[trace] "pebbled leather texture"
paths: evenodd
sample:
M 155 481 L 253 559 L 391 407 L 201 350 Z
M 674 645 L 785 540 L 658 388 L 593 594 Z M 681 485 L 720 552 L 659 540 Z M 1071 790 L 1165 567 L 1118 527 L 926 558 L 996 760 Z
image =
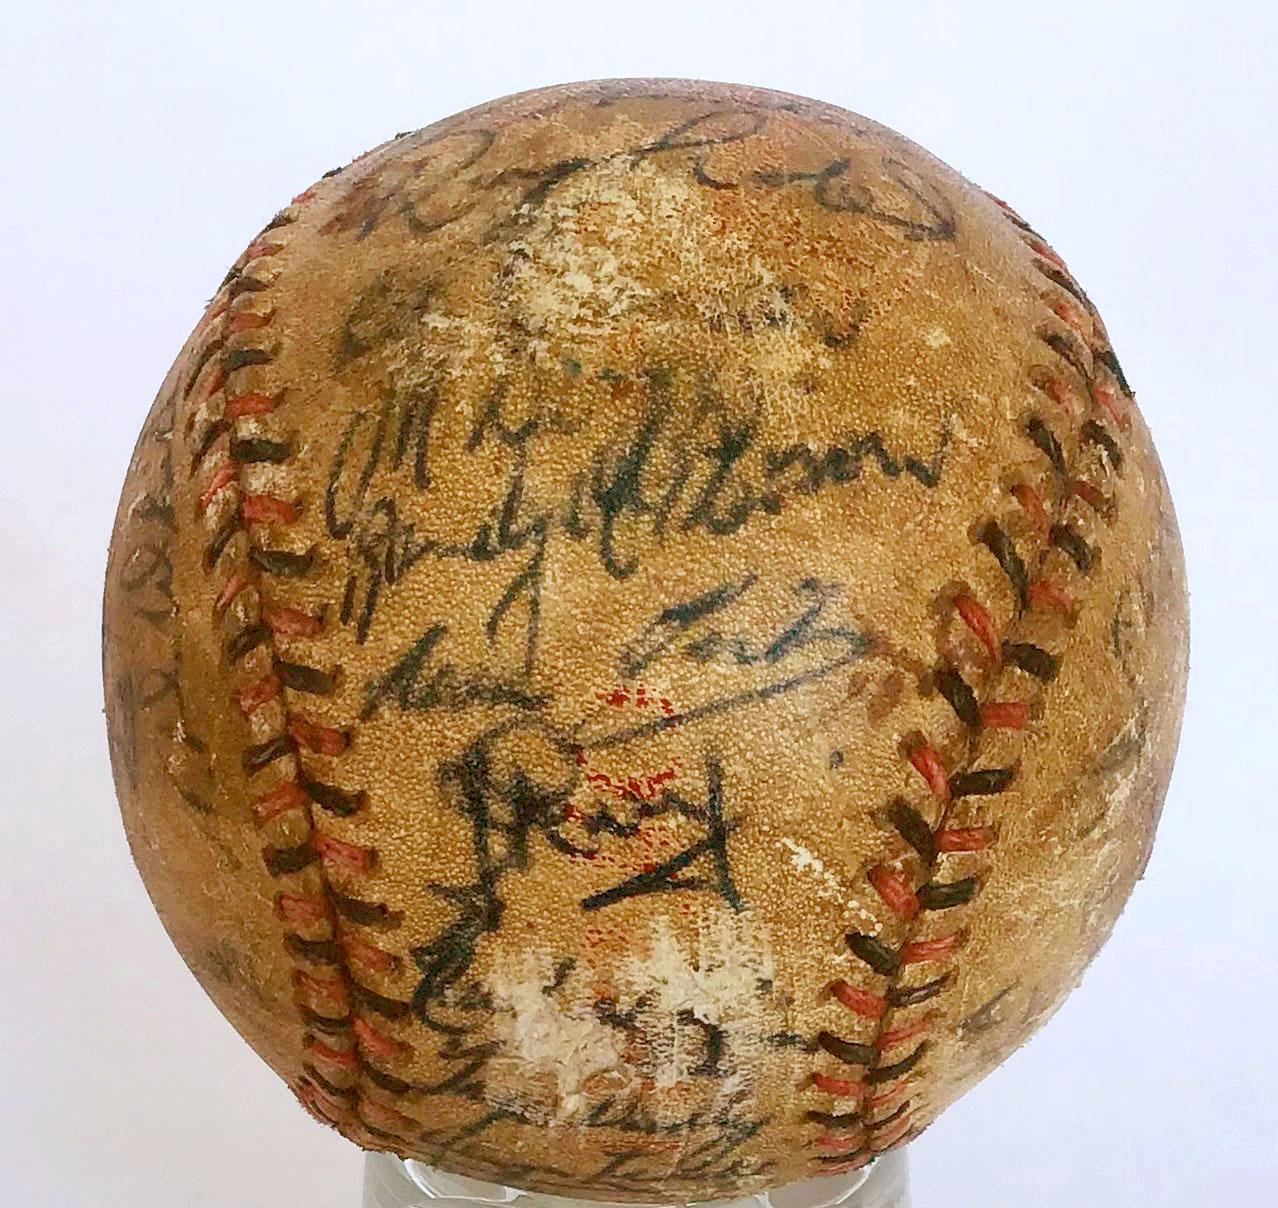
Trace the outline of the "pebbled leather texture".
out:
M 846 110 L 777 92 L 701 82 L 624 80 L 571 85 L 508 97 L 392 140 L 308 188 L 266 226 L 232 268 L 160 390 L 131 462 L 110 551 L 104 617 L 106 699 L 116 785 L 135 861 L 175 946 L 220 1009 L 313 1114 L 355 1141 L 489 1181 L 604 1200 L 719 1199 L 855 1166 L 912 1137 L 1051 1015 L 1106 936 L 1148 857 L 1177 742 L 1187 662 L 1187 597 L 1173 506 L 1149 434 L 1096 310 L 1059 257 L 1019 215 L 899 135 Z

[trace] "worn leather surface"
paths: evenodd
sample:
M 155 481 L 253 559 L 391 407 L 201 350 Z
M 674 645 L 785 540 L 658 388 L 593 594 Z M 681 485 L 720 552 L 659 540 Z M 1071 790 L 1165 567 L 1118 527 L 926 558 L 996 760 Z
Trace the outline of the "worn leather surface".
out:
M 853 1165 L 911 1137 L 1044 1022 L 1103 941 L 1147 859 L 1177 740 L 1186 667 L 1186 590 L 1173 506 L 1147 430 L 1096 313 L 1061 261 L 1015 213 L 897 134 L 846 111 L 784 94 L 696 82 L 617 81 L 522 93 L 395 139 L 318 182 L 281 211 L 233 267 L 161 388 L 130 465 L 112 544 L 104 605 L 105 679 L 116 787 L 135 860 L 174 944 L 221 1011 L 312 1111 L 355 1141 L 498 1182 L 605 1199 L 719 1198 Z

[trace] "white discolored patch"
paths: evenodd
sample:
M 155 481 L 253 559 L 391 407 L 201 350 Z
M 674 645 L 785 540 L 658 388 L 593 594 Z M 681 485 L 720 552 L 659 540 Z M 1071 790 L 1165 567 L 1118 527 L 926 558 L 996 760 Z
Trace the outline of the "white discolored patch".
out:
M 494 1032 L 503 1049 L 488 1067 L 489 1085 L 496 1099 L 516 1102 L 521 1110 L 564 1121 L 576 1117 L 588 1104 L 587 1084 L 596 1076 L 624 1065 L 618 1033 L 599 1020 L 589 1002 L 569 1003 L 549 989 L 554 978 L 554 959 L 543 953 L 529 952 L 492 973 L 487 986 L 495 1004 Z M 547 1087 L 554 1088 L 550 1103 L 530 1104 L 526 1093 Z

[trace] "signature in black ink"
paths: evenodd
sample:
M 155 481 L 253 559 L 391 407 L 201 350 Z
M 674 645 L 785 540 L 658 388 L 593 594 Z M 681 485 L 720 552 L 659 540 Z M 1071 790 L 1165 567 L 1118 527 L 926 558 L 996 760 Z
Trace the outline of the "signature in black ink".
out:
M 448 991 L 470 968 L 481 936 L 498 929 L 504 913 L 501 884 L 507 874 L 529 868 L 531 835 L 539 832 L 555 850 L 570 856 L 590 856 L 595 849 L 582 845 L 579 834 L 607 835 L 624 841 L 639 833 L 641 819 L 671 812 L 696 823 L 705 833 L 677 854 L 581 901 L 582 910 L 597 910 L 634 896 L 681 891 L 710 891 L 738 910 L 742 903 L 729 869 L 727 839 L 735 824 L 724 816 L 722 772 L 714 756 L 705 757 L 705 802 L 695 802 L 668 789 L 658 799 L 642 803 L 641 818 L 619 820 L 603 802 L 594 813 L 568 807 L 582 776 L 575 740 L 538 717 L 519 717 L 487 729 L 456 759 L 441 766 L 438 779 L 449 802 L 469 821 L 476 865 L 475 880 L 463 885 L 432 884 L 432 890 L 455 906 L 457 917 L 431 941 L 411 950 L 422 976 L 413 997 L 414 1008 L 423 1021 L 446 1032 L 454 1026 L 440 1021 L 433 1012 Z
M 480 223 L 471 234 L 479 242 L 500 238 L 516 222 L 527 222 L 564 181 L 609 162 L 623 162 L 633 167 L 653 157 L 690 152 L 688 175 L 696 184 L 711 189 L 808 187 L 816 204 L 835 212 L 861 215 L 897 229 L 911 240 L 952 240 L 956 229 L 955 211 L 943 192 L 891 153 L 880 153 L 877 169 L 899 195 L 895 207 L 859 178 L 853 158 L 838 156 L 812 171 L 754 170 L 735 180 L 713 174 L 711 155 L 716 148 L 763 135 L 773 117 L 766 108 L 720 107 L 676 124 L 656 139 L 636 146 L 613 148 L 596 157 L 572 156 L 537 165 L 494 169 L 486 166 L 500 132 L 485 128 L 441 133 L 427 139 L 420 147 L 354 182 L 343 197 L 337 214 L 323 229 L 324 233 L 353 232 L 358 240 L 372 233 L 387 215 L 397 215 L 409 232 L 423 238 L 477 213 Z
M 422 559 L 455 560 L 474 564 L 513 560 L 512 572 L 484 621 L 488 641 L 494 642 L 503 624 L 521 604 L 523 674 L 531 674 L 537 648 L 546 557 L 552 538 L 591 543 L 606 574 L 625 580 L 639 569 L 646 549 L 680 533 L 730 536 L 760 514 L 779 515 L 794 498 L 817 495 L 858 479 L 868 461 L 889 479 L 907 474 L 929 489 L 938 483 L 949 437 L 946 428 L 928 458 L 890 453 L 879 432 L 849 433 L 829 445 L 769 445 L 760 439 L 758 415 L 733 416 L 715 396 L 707 396 L 689 413 L 673 406 L 669 372 L 650 372 L 645 404 L 630 434 L 603 440 L 594 449 L 564 495 L 541 498 L 533 481 L 537 454 L 544 452 L 549 462 L 557 444 L 575 425 L 550 407 L 515 422 L 506 417 L 500 396 L 490 399 L 474 423 L 462 452 L 483 455 L 489 475 L 494 451 L 505 460 L 504 477 L 489 486 L 489 504 L 461 539 L 450 540 L 423 528 L 433 489 L 447 489 L 431 459 L 440 388 L 387 398 L 377 412 L 358 412 L 349 420 L 329 469 L 324 504 L 328 532 L 346 544 L 350 563 L 341 616 L 355 625 L 357 641 L 367 639 L 384 588 L 402 580 Z

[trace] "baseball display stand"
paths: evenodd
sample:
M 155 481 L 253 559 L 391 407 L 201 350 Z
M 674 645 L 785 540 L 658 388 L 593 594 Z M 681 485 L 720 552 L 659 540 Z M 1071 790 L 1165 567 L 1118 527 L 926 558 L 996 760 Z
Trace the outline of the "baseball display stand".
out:
M 597 1202 L 526 1192 L 455 1175 L 385 1153 L 366 1154 L 362 1208 L 492 1208 L 507 1204 L 518 1208 L 600 1208 Z M 894 1150 L 861 1169 L 838 1176 L 826 1176 L 751 1196 L 702 1204 L 696 1208 L 911 1208 L 905 1150 Z M 684 1208 L 677 1203 L 664 1203 L 651 1208 Z

